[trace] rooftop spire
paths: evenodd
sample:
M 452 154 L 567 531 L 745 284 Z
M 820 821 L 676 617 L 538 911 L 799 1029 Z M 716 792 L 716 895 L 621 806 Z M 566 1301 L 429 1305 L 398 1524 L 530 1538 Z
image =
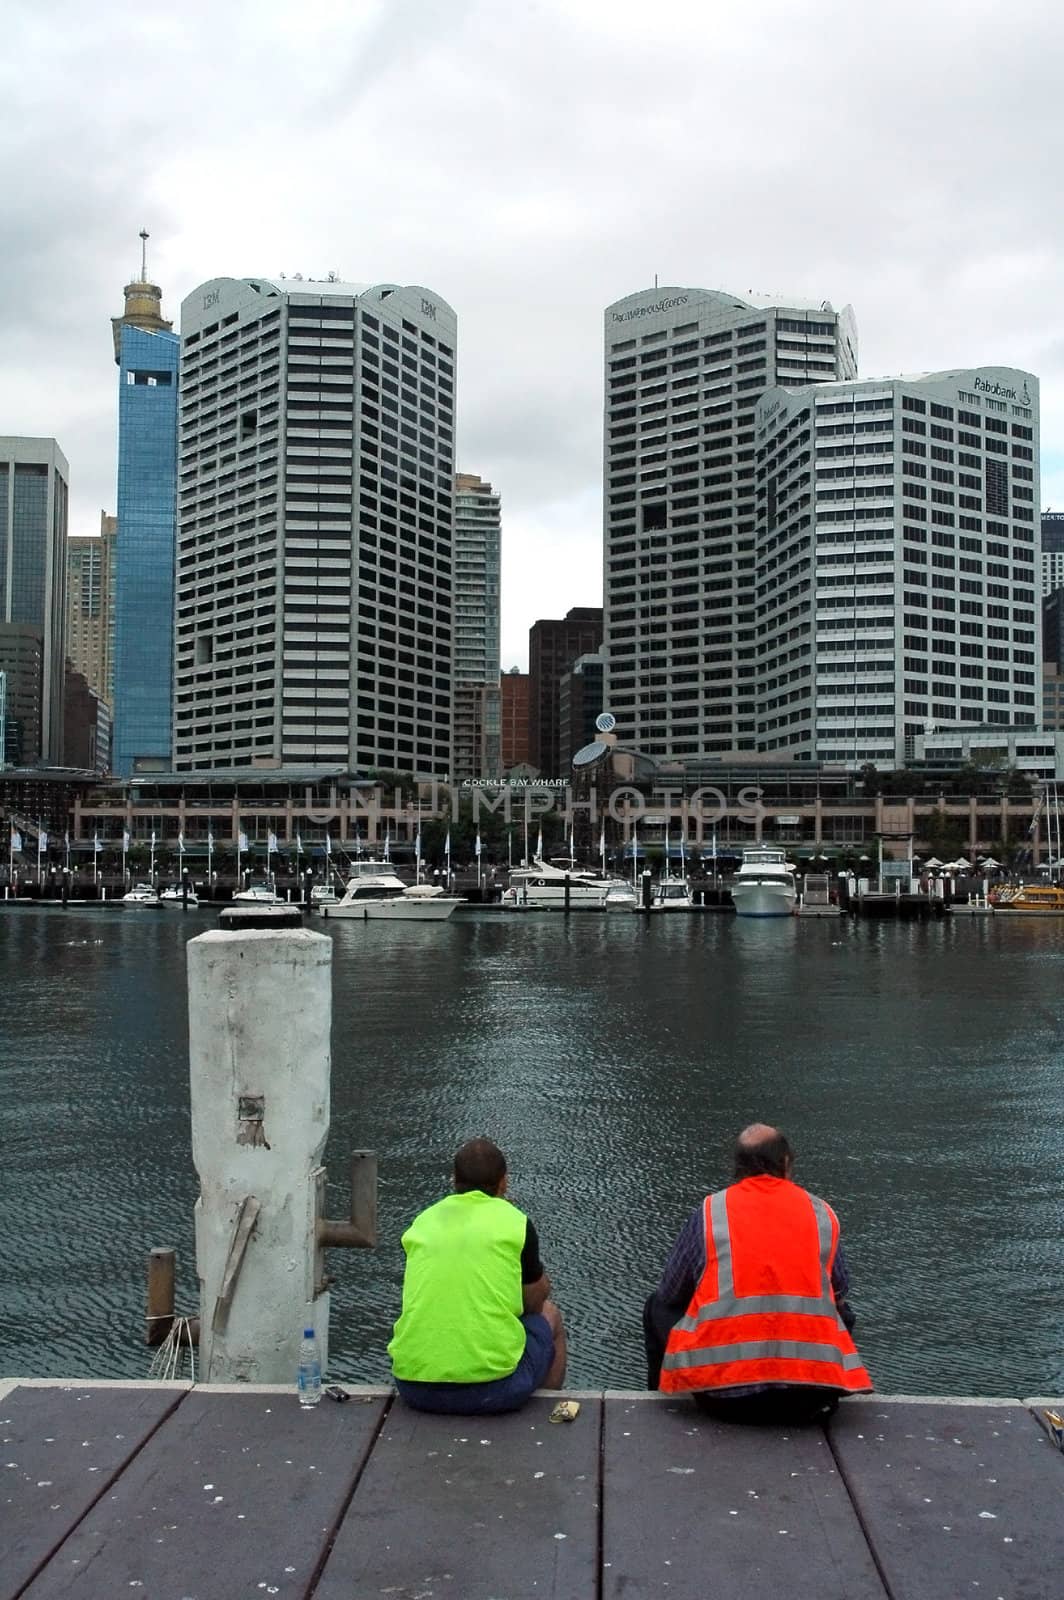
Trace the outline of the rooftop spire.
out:
M 135 327 L 148 332 L 172 331 L 172 322 L 163 318 L 161 307 L 161 288 L 147 279 L 146 248 L 150 233 L 143 227 L 139 234 L 142 245 L 140 276 L 126 285 L 124 290 L 125 306 L 122 316 L 111 319 L 112 323 L 116 363 L 120 362 L 121 330 L 123 326 Z

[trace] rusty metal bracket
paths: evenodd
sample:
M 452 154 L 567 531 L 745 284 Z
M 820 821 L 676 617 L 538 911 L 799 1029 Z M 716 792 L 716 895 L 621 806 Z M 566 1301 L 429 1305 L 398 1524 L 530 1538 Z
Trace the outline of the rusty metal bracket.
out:
M 355 1151 L 351 1155 L 350 1216 L 346 1221 L 327 1220 L 319 1215 L 317 1222 L 317 1243 L 321 1247 L 374 1248 L 377 1241 L 377 1159 L 374 1151 Z

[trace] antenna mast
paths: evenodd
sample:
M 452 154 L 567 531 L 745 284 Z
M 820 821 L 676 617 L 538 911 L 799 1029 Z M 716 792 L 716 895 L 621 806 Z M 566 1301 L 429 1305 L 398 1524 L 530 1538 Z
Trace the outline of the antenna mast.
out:
M 147 282 L 146 267 L 146 245 L 150 235 L 147 230 L 142 228 L 139 235 L 142 242 L 142 259 L 140 281 Z

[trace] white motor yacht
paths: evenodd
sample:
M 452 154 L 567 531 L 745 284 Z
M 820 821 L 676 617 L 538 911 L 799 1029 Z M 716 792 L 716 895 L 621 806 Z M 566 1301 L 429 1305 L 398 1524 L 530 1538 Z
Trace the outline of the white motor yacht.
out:
M 405 886 L 390 862 L 362 860 L 354 863 L 342 898 L 335 904 L 323 903 L 320 908 L 322 916 L 328 918 L 367 920 L 445 921 L 462 902 L 460 897 L 446 895 L 441 886 L 429 884 Z
M 755 845 L 744 848 L 742 864 L 729 885 L 736 914 L 746 916 L 787 916 L 793 914 L 797 898 L 794 870 L 783 849 L 766 845 Z
M 136 883 L 122 898 L 122 904 L 131 907 L 158 907 L 161 903 L 160 895 L 153 885 L 149 883 Z
M 173 884 L 159 893 L 159 902 L 164 906 L 183 908 L 197 908 L 199 903 L 198 898 L 190 883 L 187 890 L 180 884 Z
M 340 897 L 330 883 L 312 885 L 310 900 L 312 909 L 319 909 L 324 906 L 339 904 Z
M 235 892 L 232 897 L 233 903 L 268 905 L 281 905 L 285 903 L 281 896 L 277 894 L 272 882 L 265 880 L 252 880 L 245 889 Z
M 530 866 L 511 869 L 509 882 L 510 890 L 514 891 L 512 900 L 506 903 L 533 908 L 565 909 L 567 884 L 570 909 L 618 909 L 638 903 L 638 894 L 624 880 L 565 863 L 549 862 L 536 858 Z

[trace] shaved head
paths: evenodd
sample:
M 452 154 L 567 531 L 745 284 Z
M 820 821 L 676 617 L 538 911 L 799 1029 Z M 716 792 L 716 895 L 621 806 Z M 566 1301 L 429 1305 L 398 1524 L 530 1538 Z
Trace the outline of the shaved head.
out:
M 737 1181 L 747 1177 L 768 1175 L 783 1178 L 789 1177 L 793 1164 L 793 1153 L 786 1137 L 778 1128 L 762 1123 L 754 1123 L 745 1128 L 737 1138 L 734 1151 L 734 1172 Z

